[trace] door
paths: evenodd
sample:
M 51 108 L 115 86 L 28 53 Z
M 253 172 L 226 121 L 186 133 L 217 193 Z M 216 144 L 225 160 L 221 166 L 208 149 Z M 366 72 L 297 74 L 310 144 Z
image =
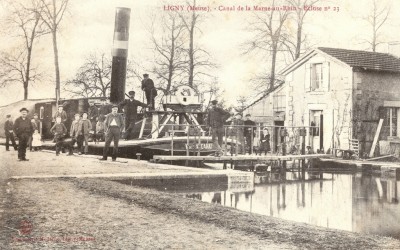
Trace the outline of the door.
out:
M 270 147 L 274 149 L 274 152 L 277 152 L 278 150 L 278 146 L 283 142 L 281 137 L 280 134 L 281 127 L 274 127 L 273 136 L 273 147 Z M 274 121 L 274 125 L 277 126 L 284 126 L 284 121 Z
M 317 150 L 323 149 L 323 142 L 324 138 L 323 133 L 323 111 L 321 110 L 313 110 L 311 111 L 310 112 L 310 126 L 314 126 L 310 130 L 311 145 L 314 152 L 317 152 Z

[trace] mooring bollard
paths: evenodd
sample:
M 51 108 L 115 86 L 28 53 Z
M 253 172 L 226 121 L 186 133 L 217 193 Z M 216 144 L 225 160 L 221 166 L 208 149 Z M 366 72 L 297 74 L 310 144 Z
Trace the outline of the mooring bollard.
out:
M 139 162 L 141 158 L 141 156 L 143 154 L 140 153 L 136 153 L 137 159 Z

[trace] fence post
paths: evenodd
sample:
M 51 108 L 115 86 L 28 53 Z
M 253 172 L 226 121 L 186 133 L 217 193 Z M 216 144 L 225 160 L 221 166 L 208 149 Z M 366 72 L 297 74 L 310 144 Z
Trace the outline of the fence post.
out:
M 282 155 L 285 156 L 286 154 L 286 130 L 283 126 L 283 130 L 280 131 L 283 131 L 283 135 L 282 150 Z M 286 175 L 287 161 L 285 160 L 283 160 L 282 169 L 282 179 L 284 180 L 286 179 Z M 282 132 L 281 135 L 279 136 L 282 136 Z M 281 139 L 282 141 L 282 138 Z

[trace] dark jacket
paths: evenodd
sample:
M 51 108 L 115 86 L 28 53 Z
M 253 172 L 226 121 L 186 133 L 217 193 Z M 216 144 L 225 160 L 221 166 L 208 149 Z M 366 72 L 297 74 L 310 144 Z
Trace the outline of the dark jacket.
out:
M 67 113 L 63 110 L 61 113 L 57 110 L 54 115 L 53 117 L 53 121 L 55 122 L 57 117 L 61 117 L 61 121 L 62 123 L 66 122 L 67 118 Z
M 41 124 L 39 119 L 35 119 L 36 129 L 37 129 L 40 134 L 41 132 Z
M 74 120 L 71 125 L 70 132 L 70 136 L 74 138 L 76 138 L 78 136 L 79 128 L 80 120 L 76 121 L 78 120 Z
M 14 132 L 18 137 L 23 134 L 28 134 L 29 136 L 33 134 L 33 127 L 31 122 L 29 118 L 22 119 L 22 117 L 20 117 L 15 120 L 13 128 L 14 130 Z
M 96 119 L 99 115 L 99 110 L 96 106 L 92 105 L 94 106 L 90 106 L 88 112 L 88 119 L 92 120 L 96 120 Z
M 89 135 L 90 130 L 92 129 L 92 125 L 90 121 L 91 120 L 86 119 L 86 120 L 81 119 L 79 122 L 78 135 Z
M 249 126 L 245 128 L 244 133 L 245 136 L 251 136 L 251 131 L 253 131 L 253 136 L 256 129 L 255 125 L 257 124 L 253 121 L 249 120 L 245 120 L 244 123 L 244 125 Z
M 143 79 L 141 83 L 141 86 L 142 90 L 146 92 L 153 91 L 155 90 L 155 88 L 153 80 L 149 78 L 145 79 Z
M 54 124 L 52 128 L 51 127 L 50 132 L 57 136 L 65 136 L 67 134 L 67 130 L 64 124 L 62 123 L 57 123 L 55 124 Z
M 38 126 L 37 126 L 36 122 L 32 122 L 31 120 L 33 131 L 34 132 L 36 130 L 38 130 Z
M 99 107 L 98 113 L 99 115 L 104 117 L 105 116 L 110 113 L 111 113 L 111 105 L 107 104 L 100 106 L 100 109 Z
M 107 115 L 104 122 L 104 130 L 107 134 L 108 130 L 108 129 L 111 125 L 111 123 L 115 118 L 115 121 L 117 125 L 120 129 L 121 133 L 122 132 L 124 123 L 122 115 L 117 113 L 115 115 L 111 113 Z
M 124 109 L 125 117 L 128 119 L 132 118 L 136 118 L 137 114 L 137 110 L 138 106 L 145 107 L 147 107 L 147 105 L 137 100 L 125 99 L 125 100 L 121 102 L 118 106 L 121 108 L 123 107 Z
M 9 134 L 11 130 L 12 131 L 13 129 L 13 122 L 8 120 L 4 123 L 4 128 L 5 134 Z
M 207 124 L 208 126 L 213 128 L 222 127 L 223 127 L 225 120 L 230 116 L 229 112 L 226 111 L 218 107 L 214 107 L 216 108 L 212 108 L 208 111 Z

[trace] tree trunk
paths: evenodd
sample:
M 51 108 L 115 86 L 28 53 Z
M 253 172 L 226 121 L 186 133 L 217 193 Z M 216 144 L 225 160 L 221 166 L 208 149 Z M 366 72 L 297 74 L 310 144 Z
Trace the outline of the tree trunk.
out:
M 298 59 L 300 56 L 301 47 L 302 39 L 302 25 L 299 21 L 297 31 L 297 36 L 296 47 L 295 56 L 294 60 Z
M 28 98 L 28 88 L 27 79 L 24 83 L 24 100 L 27 100 Z
M 60 76 L 59 67 L 58 54 L 57 41 L 57 37 L 56 30 L 52 30 L 53 41 L 54 59 L 55 66 L 56 82 L 56 97 L 57 107 L 60 97 Z
M 28 98 L 28 87 L 30 79 L 30 68 L 31 62 L 32 46 L 28 48 L 27 58 L 27 62 L 25 75 L 24 88 L 24 100 L 27 100 Z
M 277 50 L 277 46 L 276 42 L 273 42 L 272 47 L 272 56 L 271 63 L 270 80 L 270 84 L 269 88 L 272 90 L 274 86 L 275 78 L 275 74 L 276 60 Z
M 189 52 L 189 80 L 188 82 L 189 86 L 193 87 L 194 69 L 194 32 L 196 19 L 195 15 L 195 11 L 193 11 L 191 23 L 190 35 Z M 195 6 L 195 1 L 194 4 Z

